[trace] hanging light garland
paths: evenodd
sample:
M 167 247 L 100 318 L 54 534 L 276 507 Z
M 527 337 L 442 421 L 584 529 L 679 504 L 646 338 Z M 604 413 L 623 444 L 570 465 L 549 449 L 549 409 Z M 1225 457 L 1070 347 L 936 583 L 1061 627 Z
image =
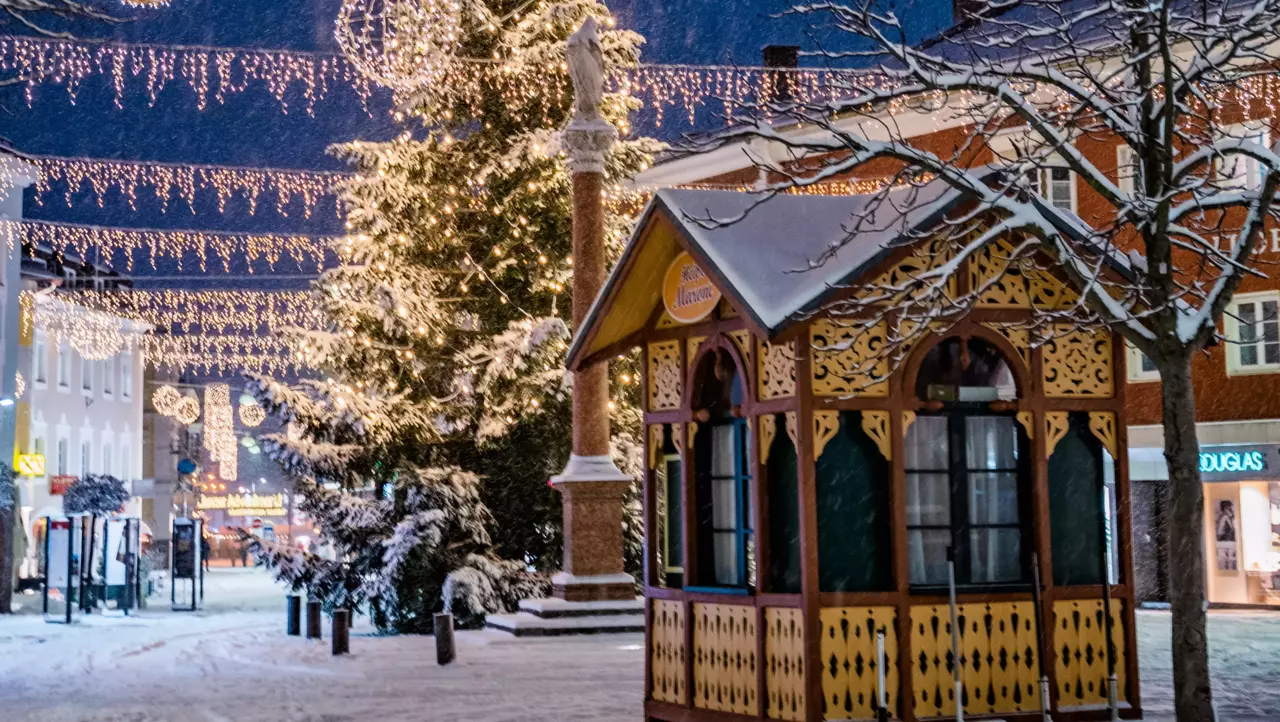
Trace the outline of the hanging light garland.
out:
M 251 274 L 254 270 L 253 263 L 265 264 L 271 270 L 283 258 L 300 266 L 314 263 L 318 272 L 324 268 L 325 250 L 331 238 L 300 235 L 228 233 L 191 230 L 132 229 L 34 221 L 0 221 L 0 234 L 11 250 L 19 239 L 29 247 L 47 246 L 57 254 L 71 253 L 85 258 L 93 248 L 100 259 L 108 261 L 119 258 L 123 267 L 132 272 L 138 254 L 146 254 L 152 269 L 156 268 L 157 258 L 176 262 L 178 271 L 182 271 L 189 257 L 195 255 L 200 271 L 207 271 L 210 256 L 220 262 L 224 271 L 229 272 L 233 262 L 245 261 Z
M 343 173 L 300 170 L 181 164 L 44 156 L 26 156 L 25 160 L 40 170 L 35 185 L 35 200 L 40 206 L 56 184 L 64 185 L 64 201 L 71 208 L 74 195 L 86 185 L 100 208 L 105 206 L 107 192 L 114 189 L 123 196 L 130 210 L 136 211 L 139 188 L 150 187 L 166 213 L 175 194 L 194 214 L 196 196 L 199 191 L 211 191 L 216 194 L 218 212 L 225 213 L 229 200 L 238 196 L 247 201 L 249 213 L 255 215 L 263 197 L 275 196 L 275 211 L 286 218 L 292 205 L 301 205 L 305 218 L 310 218 L 322 198 L 331 197 L 333 186 L 348 175 Z M 335 213 L 341 212 L 335 198 L 333 205 Z
M 176 416 L 180 406 L 184 398 L 178 390 L 174 386 L 166 384 L 156 389 L 152 396 L 152 404 L 155 410 L 163 416 L 172 417 Z
M 20 400 L 24 394 L 26 389 L 26 384 L 25 379 L 20 372 L 15 372 L 15 398 Z
M 217 334 L 239 333 L 252 334 L 261 331 L 280 331 L 291 328 L 319 329 L 323 327 L 325 317 L 315 295 L 309 291 L 204 290 L 162 289 L 164 290 L 72 291 L 60 293 L 59 297 L 78 305 L 151 324 L 162 332 Z
M 204 392 L 204 406 L 205 418 L 203 432 L 203 444 L 205 449 L 209 451 L 210 460 L 219 463 L 220 478 L 233 481 L 237 479 L 238 451 L 234 428 L 229 386 L 225 383 L 215 383 L 207 386 Z
M 56 297 L 43 295 L 37 297 L 34 318 L 34 328 L 48 336 L 52 343 L 57 344 L 65 341 L 83 357 L 92 360 L 105 360 L 128 348 L 139 346 L 141 335 L 136 329 L 127 328 L 128 320 L 104 311 L 91 309 Z
M 146 361 L 155 368 L 181 370 L 205 373 L 240 373 L 281 374 L 295 372 L 303 368 L 304 357 L 292 355 L 285 341 L 276 336 L 229 336 L 192 334 L 167 336 L 147 335 L 143 345 Z
M 204 46 L 108 43 L 25 36 L 0 36 L 0 69 L 23 80 L 28 104 L 32 104 L 35 87 L 46 83 L 64 86 L 72 103 L 76 102 L 79 89 L 85 79 L 95 75 L 108 77 L 113 85 L 115 106 L 123 107 L 128 82 L 141 82 L 151 105 L 155 105 L 162 90 L 180 77 L 195 95 L 197 109 L 205 110 L 211 98 L 219 104 L 257 84 L 264 85 L 286 114 L 289 109 L 288 97 L 295 88 L 301 89 L 307 114 L 313 114 L 316 103 L 328 97 L 331 88 L 342 85 L 352 89 L 366 110 L 373 91 L 371 83 L 340 56 L 302 52 L 208 47 Z

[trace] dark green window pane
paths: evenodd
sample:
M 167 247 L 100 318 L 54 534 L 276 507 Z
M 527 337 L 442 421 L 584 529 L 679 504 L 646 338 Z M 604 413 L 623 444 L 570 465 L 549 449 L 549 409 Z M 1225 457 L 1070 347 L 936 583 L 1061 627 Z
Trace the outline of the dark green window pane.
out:
M 1060 440 L 1048 462 L 1048 481 L 1052 560 L 1054 583 L 1058 585 L 1093 585 L 1102 583 L 1102 537 L 1104 526 L 1102 448 L 1088 428 L 1087 413 L 1073 412 L 1070 416 L 1070 424 L 1067 434 Z
M 799 500 L 796 451 L 793 444 L 786 434 L 778 434 L 774 439 L 768 458 L 767 473 L 768 485 L 770 590 L 777 593 L 800 593 L 800 563 Z M 781 429 L 785 422 L 779 420 L 778 425 Z
M 819 586 L 823 592 L 888 590 L 892 588 L 892 547 L 889 518 L 889 466 L 876 445 L 862 430 L 860 412 L 842 412 L 839 431 L 827 445 L 816 465 L 816 501 L 818 517 Z

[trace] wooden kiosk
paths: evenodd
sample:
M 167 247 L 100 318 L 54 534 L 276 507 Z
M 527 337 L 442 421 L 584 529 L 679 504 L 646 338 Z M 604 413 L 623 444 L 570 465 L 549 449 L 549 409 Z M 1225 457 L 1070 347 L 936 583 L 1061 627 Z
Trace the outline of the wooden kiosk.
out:
M 862 230 L 817 268 L 797 273 L 848 233 L 849 218 L 869 197 L 778 196 L 731 225 L 712 228 L 694 218 L 735 218 L 759 197 L 727 191 L 665 190 L 658 192 L 574 340 L 569 363 L 575 369 L 638 347 L 643 351 L 646 440 L 646 718 L 654 720 L 874 720 L 877 702 L 876 631 L 885 632 L 887 710 L 896 719 L 955 718 L 947 556 L 954 549 L 964 710 L 968 718 L 1039 719 L 1042 669 L 1055 720 L 1106 720 L 1108 655 L 1114 655 L 1122 717 L 1141 717 L 1135 647 L 1124 405 L 1124 344 L 1105 331 L 1089 332 L 1065 321 L 1035 345 L 1025 324 L 1032 307 L 1067 309 L 1075 295 L 1045 264 L 1009 263 L 1004 241 L 962 262 L 949 290 L 959 295 L 986 288 L 964 319 L 914 342 L 898 365 L 876 360 L 884 330 L 856 331 L 859 295 L 872 282 L 918 273 L 950 258 L 947 242 L 928 233 L 962 203 L 953 191 L 928 188 L 879 230 Z M 1110 579 L 1111 650 L 1103 614 L 1105 579 Z M 1032 559 L 1038 559 L 1043 601 L 1034 603 Z M 825 310 L 837 299 L 847 302 L 840 317 Z

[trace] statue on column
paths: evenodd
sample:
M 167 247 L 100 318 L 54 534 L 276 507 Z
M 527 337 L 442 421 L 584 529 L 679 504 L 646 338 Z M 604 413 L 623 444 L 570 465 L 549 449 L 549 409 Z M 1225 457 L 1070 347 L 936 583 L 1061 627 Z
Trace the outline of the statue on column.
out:
M 594 122 L 602 120 L 600 109 L 604 92 L 605 68 L 596 18 L 587 16 L 581 27 L 567 40 L 566 57 L 570 76 L 574 90 L 573 122 Z

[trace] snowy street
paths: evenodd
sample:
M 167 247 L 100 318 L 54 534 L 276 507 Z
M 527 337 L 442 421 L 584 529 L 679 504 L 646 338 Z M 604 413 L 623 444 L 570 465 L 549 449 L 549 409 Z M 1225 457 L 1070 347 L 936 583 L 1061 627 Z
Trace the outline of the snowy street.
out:
M 167 599 L 153 598 L 151 609 L 136 619 L 91 617 L 69 627 L 46 623 L 35 613 L 0 619 L 0 694 L 7 722 L 167 722 L 171 721 L 302 722 L 461 720 L 637 720 L 641 718 L 643 662 L 641 635 L 520 640 L 495 632 L 459 632 L 459 660 L 449 668 L 436 666 L 432 638 L 375 636 L 359 622 L 351 637 L 352 656 L 330 657 L 327 620 L 324 641 L 317 643 L 284 636 L 284 595 L 261 570 L 215 568 L 210 574 L 204 610 L 195 614 L 168 612 Z M 1280 668 L 1280 615 L 1215 611 L 1209 618 L 1218 706 L 1225 721 L 1252 722 L 1280 719 L 1280 686 L 1274 685 L 1274 670 Z M 1171 711 L 1168 613 L 1139 612 L 1138 622 L 1148 720 L 1164 720 Z M 39 597 L 20 597 L 30 605 Z

